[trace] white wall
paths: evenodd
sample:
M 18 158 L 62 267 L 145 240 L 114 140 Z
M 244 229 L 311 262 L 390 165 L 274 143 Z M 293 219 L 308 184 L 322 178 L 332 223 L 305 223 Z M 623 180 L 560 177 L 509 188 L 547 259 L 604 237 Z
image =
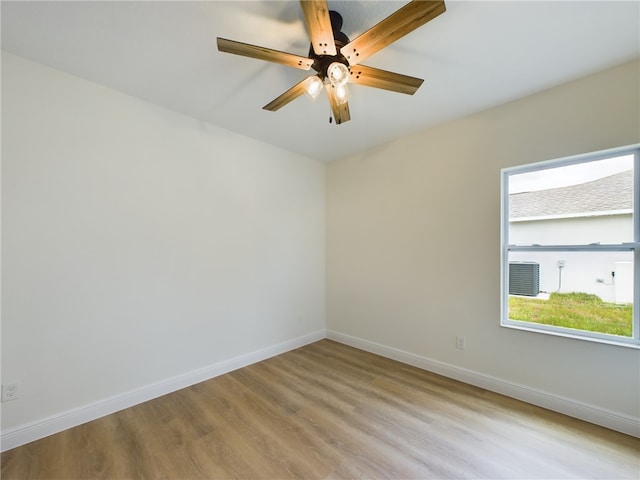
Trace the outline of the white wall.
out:
M 544 245 L 578 245 L 598 242 L 604 244 L 613 244 L 633 241 L 633 221 L 631 212 L 624 214 L 617 214 L 563 218 L 522 220 L 509 222 L 509 244 L 521 245 L 539 244 Z
M 2 383 L 19 382 L 20 399 L 2 404 L 2 433 L 66 412 L 315 332 L 325 332 L 324 164 L 197 121 L 3 52 L 2 61 L 2 264 Z
M 539 291 L 548 293 L 559 292 L 565 293 L 572 292 L 582 292 L 596 295 L 606 302 L 621 303 L 633 303 L 633 276 L 628 274 L 626 265 L 633 263 L 633 251 L 620 251 L 618 252 L 510 252 L 508 261 L 522 262 L 522 261 L 539 263 Z M 564 266 L 560 274 L 557 261 L 564 261 Z M 615 272 L 614 278 L 610 275 Z
M 505 105 L 406 137 L 382 147 L 330 164 L 327 169 L 327 318 L 328 334 L 413 358 L 427 359 L 431 364 L 480 375 L 589 406 L 637 423 L 640 412 L 640 350 L 504 328 L 500 327 L 500 168 L 636 143 L 640 141 L 639 62 L 633 62 Z M 456 349 L 455 336 L 466 336 L 467 350 Z

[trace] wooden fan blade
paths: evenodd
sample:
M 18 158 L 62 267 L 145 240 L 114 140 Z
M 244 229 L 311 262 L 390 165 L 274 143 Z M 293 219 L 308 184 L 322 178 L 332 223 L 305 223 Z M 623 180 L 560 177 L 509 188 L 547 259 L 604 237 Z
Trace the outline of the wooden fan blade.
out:
M 239 55 L 277 63 L 304 70 L 309 70 L 313 64 L 313 60 L 308 58 L 267 48 L 244 43 L 217 37 L 218 51 Z
M 328 95 L 329 101 L 333 114 L 334 119 L 337 125 L 339 125 L 348 121 L 351 119 L 349 109 L 348 102 L 340 103 L 335 93 L 335 89 L 330 86 L 326 89 Z
M 436 17 L 446 11 L 444 1 L 413 0 L 376 25 L 340 49 L 350 65 L 355 65 Z
M 314 52 L 318 55 L 324 55 L 335 56 L 337 54 L 328 7 L 326 0 L 300 0 L 300 4 L 303 12 Z
M 350 83 L 378 88 L 406 94 L 413 95 L 422 84 L 424 80 L 418 78 L 378 69 L 362 65 L 357 65 L 350 68 L 351 75 L 349 79 Z
M 306 93 L 308 85 L 313 81 L 314 76 L 311 76 L 304 79 L 300 82 L 272 101 L 268 104 L 263 107 L 263 109 L 271 111 L 276 111 L 298 97 Z

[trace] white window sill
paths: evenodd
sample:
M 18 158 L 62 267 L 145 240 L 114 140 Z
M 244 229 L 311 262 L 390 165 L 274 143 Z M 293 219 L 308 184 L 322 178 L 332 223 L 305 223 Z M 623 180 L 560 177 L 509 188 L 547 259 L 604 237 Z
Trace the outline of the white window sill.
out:
M 509 320 L 501 322 L 501 327 L 509 328 L 524 331 L 540 334 L 544 334 L 563 337 L 572 339 L 592 342 L 640 350 L 640 341 L 636 340 L 632 338 L 622 337 L 618 339 L 614 336 L 592 336 L 583 334 L 577 330 L 575 334 L 570 329 L 563 329 L 546 326 L 543 328 L 536 324 L 526 322 Z

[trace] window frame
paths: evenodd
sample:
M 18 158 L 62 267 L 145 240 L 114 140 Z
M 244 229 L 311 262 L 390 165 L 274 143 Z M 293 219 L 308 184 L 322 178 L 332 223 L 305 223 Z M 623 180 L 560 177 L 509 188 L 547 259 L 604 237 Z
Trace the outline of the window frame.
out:
M 640 349 L 640 144 L 627 146 L 511 167 L 501 169 L 501 236 L 501 301 L 500 324 L 503 327 L 532 332 L 546 334 Z M 561 245 L 509 245 L 509 179 L 511 175 L 591 162 L 624 155 L 634 155 L 633 196 L 633 209 L 632 214 L 634 241 L 617 244 Z M 634 260 L 634 273 L 632 337 L 625 337 L 516 320 L 508 319 L 509 285 L 509 253 L 522 251 L 543 252 L 569 252 L 573 251 L 588 252 L 632 251 Z

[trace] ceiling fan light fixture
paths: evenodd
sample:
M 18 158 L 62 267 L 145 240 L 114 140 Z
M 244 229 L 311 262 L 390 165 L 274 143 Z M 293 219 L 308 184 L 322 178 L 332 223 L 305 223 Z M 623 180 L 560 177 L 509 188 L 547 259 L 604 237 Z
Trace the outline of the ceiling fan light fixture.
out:
M 339 105 L 341 105 L 349 101 L 351 94 L 346 84 L 335 86 L 331 85 L 327 85 L 327 88 L 335 88 L 335 96 L 337 100 Z
M 305 91 L 308 96 L 314 100 L 318 97 L 323 87 L 323 82 L 318 76 L 314 76 L 309 78 Z
M 263 107 L 266 111 L 276 111 L 305 93 L 314 99 L 325 85 L 335 124 L 339 125 L 351 119 L 348 102 L 350 94 L 346 84 L 351 83 L 412 95 L 423 83 L 422 79 L 365 66 L 363 61 L 446 11 L 444 0 L 434 0 L 430 1 L 412 0 L 360 35 L 352 41 L 342 30 L 342 17 L 338 12 L 329 10 L 328 0 L 300 0 L 300 5 L 310 39 L 309 55 L 305 57 L 264 47 L 217 37 L 217 45 L 219 51 L 276 63 L 307 71 L 313 69 L 318 75 L 305 78 Z
M 342 63 L 338 62 L 332 62 L 327 69 L 327 76 L 330 82 L 334 87 L 338 87 L 343 86 L 348 82 L 349 76 L 349 70 L 347 66 Z

